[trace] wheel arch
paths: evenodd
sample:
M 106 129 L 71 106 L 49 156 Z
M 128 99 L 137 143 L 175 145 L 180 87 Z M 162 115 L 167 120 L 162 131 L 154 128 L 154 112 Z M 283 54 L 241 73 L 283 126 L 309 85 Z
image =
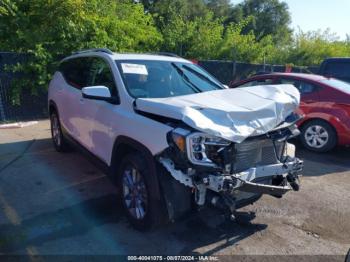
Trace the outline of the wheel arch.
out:
M 149 149 L 141 143 L 129 137 L 125 136 L 119 136 L 115 141 L 113 147 L 110 163 L 110 170 L 109 175 L 113 183 L 117 184 L 117 177 L 116 175 L 123 156 L 134 153 L 138 153 L 142 155 L 147 163 L 149 168 L 149 171 L 155 174 L 152 178 L 151 182 L 159 185 L 156 162 L 154 157 Z M 160 201 L 161 193 L 158 186 L 156 194 Z

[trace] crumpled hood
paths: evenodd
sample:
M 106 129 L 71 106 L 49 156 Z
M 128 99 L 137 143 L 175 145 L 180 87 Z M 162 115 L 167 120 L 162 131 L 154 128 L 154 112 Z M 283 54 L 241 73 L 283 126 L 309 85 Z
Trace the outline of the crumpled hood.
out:
M 244 141 L 247 137 L 261 135 L 266 133 L 272 130 L 280 124 L 299 106 L 300 98 L 300 92 L 292 85 L 266 85 L 241 88 L 219 90 L 168 98 L 141 98 L 136 100 L 136 109 L 145 112 L 179 120 L 196 129 L 205 133 L 215 135 L 237 143 Z

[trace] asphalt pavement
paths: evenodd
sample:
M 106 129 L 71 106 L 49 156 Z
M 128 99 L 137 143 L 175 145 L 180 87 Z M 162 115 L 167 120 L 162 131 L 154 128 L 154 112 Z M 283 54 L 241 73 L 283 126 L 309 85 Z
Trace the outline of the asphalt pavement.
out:
M 329 259 L 343 261 L 350 247 L 350 149 L 340 148 L 326 154 L 318 154 L 307 151 L 298 146 L 298 155 L 306 161 L 301 191 L 289 193 L 281 200 L 266 195 L 256 204 L 243 208 L 239 220 L 235 222 L 228 221 L 217 223 L 215 213 L 192 214 L 182 220 L 151 232 L 143 233 L 134 230 L 128 223 L 117 202 L 115 188 L 104 175 L 83 156 L 76 152 L 60 154 L 55 151 L 50 141 L 49 121 L 39 121 L 39 124 L 15 129 L 0 129 L 0 254 L 9 254 L 24 255 L 31 257 L 37 255 L 114 255 L 118 254 L 159 255 L 200 254 L 209 255 L 300 255 L 299 260 L 310 259 L 309 255 L 330 255 Z

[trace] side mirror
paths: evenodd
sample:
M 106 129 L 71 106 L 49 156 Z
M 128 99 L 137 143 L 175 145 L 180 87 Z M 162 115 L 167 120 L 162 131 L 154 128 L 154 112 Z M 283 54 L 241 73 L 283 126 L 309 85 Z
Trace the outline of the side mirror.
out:
M 99 100 L 106 101 L 111 103 L 115 103 L 116 101 L 116 99 L 112 97 L 109 89 L 105 86 L 88 86 L 90 87 L 86 87 L 82 88 L 82 94 L 83 98 L 95 100 Z

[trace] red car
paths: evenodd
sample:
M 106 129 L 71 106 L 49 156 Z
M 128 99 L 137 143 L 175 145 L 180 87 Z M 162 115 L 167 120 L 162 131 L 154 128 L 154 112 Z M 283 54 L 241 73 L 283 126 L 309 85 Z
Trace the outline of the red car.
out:
M 298 114 L 299 113 L 305 116 L 298 124 L 301 131 L 300 139 L 305 147 L 311 150 L 319 152 L 325 152 L 331 150 L 337 145 L 350 145 L 350 84 L 333 78 L 327 78 L 319 75 L 290 73 L 272 73 L 270 74 L 257 75 L 245 80 L 230 84 L 230 88 L 251 86 L 258 85 L 281 84 L 293 84 L 301 92 L 301 102 Z

